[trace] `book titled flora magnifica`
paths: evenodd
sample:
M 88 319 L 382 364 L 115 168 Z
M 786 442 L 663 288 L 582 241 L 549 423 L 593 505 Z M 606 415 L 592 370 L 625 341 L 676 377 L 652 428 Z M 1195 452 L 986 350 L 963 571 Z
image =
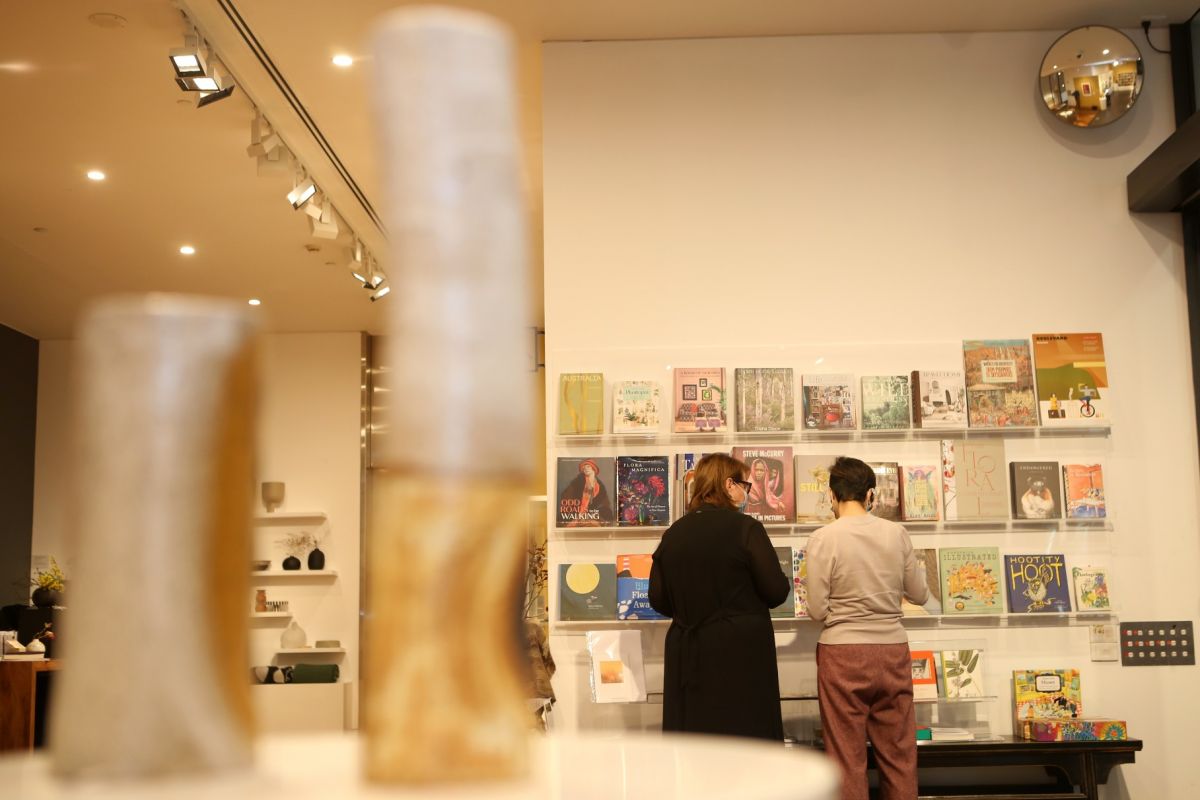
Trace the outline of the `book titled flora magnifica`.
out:
M 614 384 L 613 397 L 613 433 L 652 433 L 658 430 L 660 419 L 659 410 L 661 402 L 659 383 L 651 381 L 621 381 Z
M 862 414 L 862 429 L 867 430 L 906 429 L 911 427 L 910 400 L 910 386 L 909 377 L 902 375 L 888 375 L 884 376 L 863 376 L 861 380 Z
M 616 465 L 618 506 L 617 511 L 617 522 L 619 526 L 666 526 L 670 520 L 670 498 L 668 488 L 669 456 L 618 456 Z
M 735 412 L 737 431 L 756 432 L 794 431 L 795 426 L 794 380 L 792 368 L 736 368 L 735 373 Z
M 558 434 L 563 435 L 599 435 L 604 433 L 604 386 L 602 373 L 560 373 L 559 389 Z

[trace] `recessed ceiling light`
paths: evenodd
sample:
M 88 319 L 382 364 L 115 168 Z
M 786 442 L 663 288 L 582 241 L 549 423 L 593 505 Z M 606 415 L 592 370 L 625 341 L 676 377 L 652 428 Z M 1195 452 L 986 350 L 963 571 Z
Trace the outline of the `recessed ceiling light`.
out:
M 1113 67 L 1119 66 L 1120 61 L 1113 61 L 1112 64 Z
M 93 169 L 86 172 L 86 177 L 90 180 L 99 182 L 106 179 L 106 174 L 102 171 Z
M 1053 69 L 1057 70 L 1058 69 L 1058 65 L 1053 65 L 1052 68 Z
M 184 255 L 192 255 L 196 252 L 194 247 L 190 245 L 184 245 L 179 248 L 179 252 Z
M 340 53 L 333 56 L 332 61 L 334 65 L 342 68 L 346 68 L 353 65 L 354 61 L 353 57 L 347 54 Z
M 1110 49 L 1106 48 L 1102 51 L 1103 56 L 1104 55 L 1108 55 L 1110 53 Z
M 257 306 L 261 305 L 261 301 L 257 298 L 252 298 L 247 301 L 249 305 L 253 306 Z
M 0 71 L 15 73 L 25 73 L 33 70 L 33 65 L 27 62 L 5 62 L 0 64 Z

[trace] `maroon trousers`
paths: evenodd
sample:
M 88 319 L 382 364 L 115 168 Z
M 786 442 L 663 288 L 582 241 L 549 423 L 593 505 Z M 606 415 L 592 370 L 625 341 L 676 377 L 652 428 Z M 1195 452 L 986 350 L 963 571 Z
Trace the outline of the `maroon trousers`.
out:
M 826 752 L 840 765 L 843 777 L 841 800 L 868 800 L 866 743 L 871 741 L 880 777 L 880 797 L 884 800 L 914 800 L 917 796 L 916 748 L 910 650 L 906 643 L 894 644 L 875 644 L 817 645 L 819 703 Z

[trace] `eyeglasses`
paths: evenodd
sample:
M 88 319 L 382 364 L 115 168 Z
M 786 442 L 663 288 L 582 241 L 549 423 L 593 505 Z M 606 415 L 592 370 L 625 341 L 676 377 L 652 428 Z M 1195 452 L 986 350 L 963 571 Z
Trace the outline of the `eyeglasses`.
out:
M 732 482 L 738 485 L 742 488 L 744 492 L 749 493 L 753 487 L 753 484 L 749 481 L 734 479 L 731 478 Z

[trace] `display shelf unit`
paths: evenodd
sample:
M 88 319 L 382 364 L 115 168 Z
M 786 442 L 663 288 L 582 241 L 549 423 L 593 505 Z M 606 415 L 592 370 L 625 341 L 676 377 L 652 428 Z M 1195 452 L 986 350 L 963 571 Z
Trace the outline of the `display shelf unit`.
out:
M 284 611 L 282 612 L 253 612 L 249 614 L 251 619 L 272 620 L 277 620 L 290 619 L 293 614 L 289 611 Z
M 1101 611 L 1015 614 L 907 615 L 902 617 L 901 622 L 906 628 L 927 629 L 1053 628 L 1086 626 L 1118 622 L 1117 611 Z M 668 625 L 671 620 L 650 619 L 644 620 L 559 620 L 551 622 L 552 630 L 559 633 L 582 633 L 586 631 L 629 627 L 652 628 Z M 817 624 L 810 617 L 774 617 L 770 619 L 776 628 L 787 628 Z
M 316 578 L 329 579 L 336 578 L 338 574 L 336 570 L 330 569 L 316 570 L 302 569 L 300 570 L 271 570 L 251 571 L 250 576 L 254 578 L 285 579 L 297 580 L 307 578 Z
M 287 525 L 316 524 L 325 523 L 327 516 L 324 511 L 277 511 L 268 513 L 256 514 L 253 518 L 253 522 L 256 527 L 275 525 Z
M 341 647 L 333 648 L 325 648 L 307 647 L 305 648 L 284 648 L 276 650 L 276 655 L 308 655 L 312 654 L 321 655 L 340 655 L 346 653 L 346 649 Z
M 1112 532 L 1115 528 L 1107 518 L 1081 519 L 1019 520 L 999 518 L 983 520 L 928 521 L 900 521 L 910 535 L 930 535 L 954 533 L 993 533 L 997 534 L 1075 532 Z M 555 540 L 658 539 L 669 526 L 620 526 L 582 527 L 558 527 L 551 529 Z M 774 537 L 807 536 L 830 522 L 806 522 L 801 523 L 764 524 L 768 535 Z

